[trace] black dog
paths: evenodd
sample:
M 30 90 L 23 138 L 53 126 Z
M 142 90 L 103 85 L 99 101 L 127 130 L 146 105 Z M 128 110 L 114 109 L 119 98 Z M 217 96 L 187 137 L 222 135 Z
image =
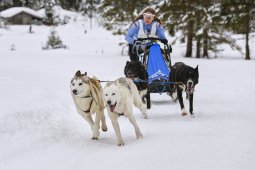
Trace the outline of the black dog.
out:
M 147 103 L 147 109 L 150 109 L 151 105 L 150 98 L 150 94 L 148 90 L 148 81 L 147 83 L 148 78 L 148 74 L 145 68 L 140 61 L 136 61 L 132 62 L 127 61 L 125 66 L 124 71 L 125 76 L 133 80 L 137 87 L 140 95 L 142 99 L 143 103 Z M 139 80 L 143 80 L 141 81 L 139 83 Z
M 195 68 L 193 68 L 181 62 L 176 62 L 172 67 L 169 77 L 169 81 L 172 82 L 177 82 L 177 84 L 171 84 L 170 87 L 170 96 L 174 99 L 176 99 L 176 91 L 177 93 L 177 97 L 179 101 L 181 109 L 182 115 L 184 116 L 188 114 L 184 107 L 182 94 L 183 90 L 188 95 L 189 101 L 189 111 L 192 117 L 193 115 L 193 97 L 195 85 L 198 84 L 199 75 L 198 66 Z

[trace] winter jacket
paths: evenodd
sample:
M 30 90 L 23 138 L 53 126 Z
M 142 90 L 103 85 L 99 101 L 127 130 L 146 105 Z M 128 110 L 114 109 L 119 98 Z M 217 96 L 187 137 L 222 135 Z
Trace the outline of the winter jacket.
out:
M 166 39 L 164 32 L 164 30 L 161 24 L 160 24 L 156 21 L 155 20 L 153 21 L 148 25 L 146 25 L 143 19 L 140 19 L 131 25 L 131 26 L 128 31 L 127 35 L 125 36 L 125 40 L 130 44 L 134 44 L 134 40 L 135 40 L 138 38 L 145 38 L 147 37 L 146 32 L 149 32 L 149 37 L 156 37 L 162 39 Z

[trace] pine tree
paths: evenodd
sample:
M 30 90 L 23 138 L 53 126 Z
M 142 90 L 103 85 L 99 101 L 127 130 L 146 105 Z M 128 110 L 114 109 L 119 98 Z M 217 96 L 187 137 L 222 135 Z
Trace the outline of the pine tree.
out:
M 13 0 L 1 0 L 0 3 L 0 11 L 10 8 L 13 4 Z
M 255 1 L 253 0 L 223 0 L 222 5 L 222 14 L 221 14 L 224 19 L 223 23 L 224 23 L 226 27 L 232 29 L 234 32 L 239 33 L 243 33 L 245 36 L 245 59 L 249 60 L 251 59 L 250 55 L 249 40 L 249 35 L 252 30 L 254 27 L 254 20 L 255 18 L 252 17 L 252 13 L 254 15 L 255 7 Z
M 35 1 L 31 0 L 21 0 L 22 6 L 26 7 L 33 8 L 33 2 Z
M 192 42 L 194 37 L 194 33 L 195 15 L 194 17 L 195 11 L 195 7 L 194 0 L 192 0 L 187 3 L 186 1 L 180 0 L 172 0 L 170 1 L 166 1 L 158 6 L 162 14 L 162 18 L 166 29 L 171 30 L 176 30 L 176 31 L 180 30 L 183 32 L 183 36 L 179 37 L 179 40 L 184 40 L 184 37 L 187 37 L 187 45 L 185 57 L 191 57 L 192 55 Z
M 49 25 L 53 25 L 54 23 L 54 10 L 53 12 L 54 1 L 52 0 L 44 0 L 44 6 L 46 15 L 46 19 L 44 21 L 45 24 Z
M 52 29 L 50 33 L 50 37 L 49 35 L 48 40 L 45 47 L 42 48 L 45 49 L 53 49 L 62 48 L 66 48 L 65 44 L 64 46 L 62 40 L 60 38 L 57 34 L 56 30 L 54 29 Z
M 229 37 L 229 35 L 225 34 L 222 25 L 221 9 L 221 5 L 219 0 L 209 0 L 205 1 L 201 0 L 171 0 L 164 3 L 160 4 L 160 8 L 162 13 L 163 19 L 166 24 L 166 26 L 169 30 L 173 30 L 173 29 L 182 31 L 182 37 L 178 37 L 183 40 L 185 36 L 187 40 L 186 57 L 191 57 L 193 48 L 193 41 L 196 41 L 196 57 L 199 58 L 201 57 L 201 48 L 203 49 L 202 53 L 202 57 L 209 58 L 209 50 L 216 54 L 220 43 L 228 43 L 234 48 L 239 50 L 240 48 L 235 44 L 234 40 Z
M 88 16 L 90 19 L 90 28 L 92 28 L 92 20 L 96 15 L 98 11 L 97 8 L 98 4 L 99 6 L 100 1 L 98 0 L 83 0 L 82 4 L 80 8 L 81 8 L 80 10 L 82 11 L 84 15 L 88 15 Z
M 127 30 L 127 25 L 130 25 L 134 19 L 142 9 L 149 5 L 149 0 L 139 0 L 141 1 L 133 0 L 103 0 L 101 3 L 100 9 L 102 12 L 102 17 L 105 18 L 106 22 L 105 21 L 104 26 L 109 30 L 113 30 L 114 32 L 112 33 L 117 34 L 124 34 Z
M 82 0 L 56 0 L 55 3 L 60 5 L 61 7 L 65 9 L 70 10 L 78 11 L 80 8 L 82 4 Z

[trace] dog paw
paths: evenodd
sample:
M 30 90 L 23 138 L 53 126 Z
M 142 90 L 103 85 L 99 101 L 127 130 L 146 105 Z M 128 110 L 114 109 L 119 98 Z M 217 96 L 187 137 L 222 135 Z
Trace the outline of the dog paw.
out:
M 102 131 L 106 132 L 108 130 L 107 127 L 102 127 Z
M 94 140 L 98 140 L 98 138 L 97 137 L 93 137 L 90 139 Z
M 123 139 L 121 138 L 122 139 L 118 139 L 117 142 L 117 146 L 124 146 L 125 144 Z
M 139 129 L 135 131 L 135 132 L 137 139 L 142 138 L 143 138 L 143 136 L 140 130 Z
M 188 115 L 188 113 L 184 107 L 181 111 L 181 115 L 184 116 Z
M 124 146 L 126 144 L 122 143 L 124 144 L 117 144 L 117 146 Z
M 137 134 L 137 139 L 142 138 L 144 137 L 142 136 L 144 135 L 140 134 L 138 136 Z
M 182 112 L 181 115 L 183 116 L 187 116 L 189 114 L 186 112 Z
M 117 143 L 117 146 L 124 146 L 126 144 L 123 142 L 119 142 L 121 143 Z
M 148 115 L 146 114 L 145 113 L 143 117 L 145 118 L 143 119 L 148 119 Z

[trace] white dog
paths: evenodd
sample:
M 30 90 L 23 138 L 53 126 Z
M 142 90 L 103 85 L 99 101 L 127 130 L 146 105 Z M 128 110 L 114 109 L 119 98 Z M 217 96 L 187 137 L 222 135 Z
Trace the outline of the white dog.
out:
M 127 78 L 120 78 L 113 82 L 107 82 L 106 86 L 104 88 L 105 97 L 107 104 L 107 110 L 110 118 L 117 137 L 117 145 L 120 146 L 124 145 L 124 141 L 121 135 L 121 134 L 118 121 L 118 117 L 122 115 L 123 115 L 128 118 L 135 129 L 136 137 L 139 138 L 143 137 L 133 114 L 133 104 L 138 108 L 140 109 L 145 119 L 146 118 L 147 118 L 146 110 L 146 106 L 143 104 L 136 86 L 131 79 Z
M 104 113 L 105 104 L 104 100 L 104 96 L 102 86 L 101 86 L 96 78 L 90 78 L 88 77 L 86 71 L 84 75 L 83 73 L 82 75 L 80 71 L 77 71 L 72 80 L 70 86 L 73 99 L 74 102 L 76 107 L 77 112 L 88 122 L 92 130 L 93 134 L 92 140 L 93 139 L 94 140 L 98 139 L 100 126 L 100 119 L 102 124 L 102 130 L 107 132 L 107 128 Z M 95 122 L 92 118 L 92 113 L 96 113 Z

